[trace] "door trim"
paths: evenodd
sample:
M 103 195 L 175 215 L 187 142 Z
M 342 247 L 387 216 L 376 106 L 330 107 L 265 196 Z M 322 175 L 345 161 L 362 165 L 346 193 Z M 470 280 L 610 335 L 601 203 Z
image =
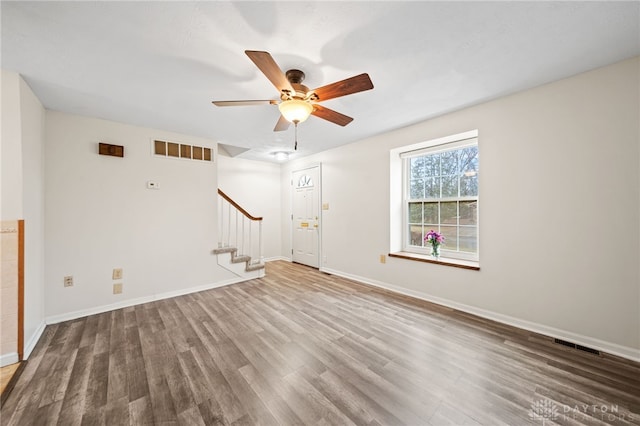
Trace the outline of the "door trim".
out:
M 17 349 L 19 362 L 23 360 L 24 350 L 24 275 L 25 255 L 24 250 L 25 246 L 24 229 L 24 220 L 18 220 L 18 317 Z

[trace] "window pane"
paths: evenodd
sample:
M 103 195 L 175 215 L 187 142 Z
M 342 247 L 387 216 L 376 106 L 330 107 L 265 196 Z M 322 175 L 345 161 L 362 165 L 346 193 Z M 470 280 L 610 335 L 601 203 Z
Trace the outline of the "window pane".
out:
M 458 175 L 448 175 L 446 176 L 442 176 L 442 197 L 458 197 Z
M 459 205 L 460 213 L 460 218 L 459 225 L 477 225 L 477 201 L 461 201 Z
M 478 150 L 477 146 L 463 148 L 459 153 L 460 166 L 460 170 L 462 173 L 470 171 L 478 172 Z
M 418 246 L 422 246 L 422 241 L 423 229 L 421 225 L 410 225 L 409 228 L 409 237 L 410 245 Z
M 425 191 L 424 198 L 440 198 L 440 177 L 435 177 L 431 178 L 425 178 Z
M 409 198 L 414 199 L 422 199 L 424 196 L 424 183 L 422 179 L 412 179 L 410 182 L 410 191 Z
M 459 250 L 466 252 L 477 253 L 477 227 L 473 226 L 469 227 L 460 227 L 459 236 Z
M 462 174 L 460 178 L 460 196 L 478 196 L 478 176 L 477 172 L 466 172 L 470 175 Z
M 454 151 L 450 151 L 441 153 L 441 175 L 456 175 L 458 172 L 458 150 Z
M 440 223 L 444 225 L 457 225 L 457 215 L 458 217 L 457 208 L 457 202 L 444 202 L 439 204 L 441 209 L 440 214 Z
M 440 154 L 434 154 L 432 155 L 428 155 L 421 158 L 425 158 L 424 165 L 425 176 L 436 176 L 440 175 Z
M 478 153 L 477 145 L 473 147 L 468 147 L 460 150 L 460 196 L 474 196 L 478 195 L 478 172 L 479 168 Z
M 431 203 L 424 203 L 424 224 L 435 224 L 437 227 L 438 221 L 438 202 L 433 202 Z
M 409 223 L 422 223 L 422 203 L 409 203 Z
M 423 177 L 424 175 L 425 161 L 425 157 L 416 157 L 411 159 L 410 163 L 410 179 L 414 179 Z
M 457 250 L 457 227 L 453 226 L 441 226 L 440 233 L 444 236 L 445 240 L 442 248 L 449 250 L 453 250 L 453 251 Z

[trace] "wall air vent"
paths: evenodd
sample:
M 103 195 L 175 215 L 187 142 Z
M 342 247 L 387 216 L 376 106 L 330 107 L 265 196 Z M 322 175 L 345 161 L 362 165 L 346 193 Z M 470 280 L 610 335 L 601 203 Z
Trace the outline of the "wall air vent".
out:
M 600 355 L 600 351 L 597 350 L 592 348 L 587 347 L 580 345 L 576 345 L 576 349 L 594 354 L 599 355 Z
M 561 345 L 573 348 L 577 347 L 576 346 L 575 344 L 570 342 L 559 339 L 556 338 L 555 340 L 554 338 L 554 342 Z
M 211 148 L 195 146 L 160 140 L 153 140 L 153 153 L 158 156 L 172 158 L 170 157 L 202 161 L 206 161 L 213 162 L 213 153 Z
M 597 355 L 600 355 L 600 351 L 599 351 L 595 349 L 584 346 L 556 338 L 554 341 L 555 343 L 582 351 L 590 353 Z

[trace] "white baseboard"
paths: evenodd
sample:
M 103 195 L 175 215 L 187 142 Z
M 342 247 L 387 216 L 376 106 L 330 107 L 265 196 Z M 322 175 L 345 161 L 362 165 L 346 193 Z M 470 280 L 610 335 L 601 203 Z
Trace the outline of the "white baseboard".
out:
M 384 282 L 339 271 L 328 268 L 320 268 L 321 271 L 394 292 L 458 310 L 491 320 L 522 329 L 571 342 L 634 361 L 640 362 L 640 349 L 633 348 L 567 331 L 517 318 L 464 304 L 408 289 Z
M 72 312 L 45 317 L 46 324 L 54 324 L 66 321 L 123 308 L 179 296 L 198 292 L 221 287 L 242 282 L 253 279 L 256 277 L 239 277 L 210 284 L 208 284 L 173 291 L 161 293 L 154 295 L 131 299 L 124 300 L 116 303 L 98 306 Z
M 290 258 L 283 256 L 276 256 L 272 257 L 266 258 L 265 257 L 264 262 L 278 261 L 280 260 L 285 261 L 289 261 L 290 263 L 291 259 Z
M 4 354 L 5 355 L 0 355 L 0 367 L 4 367 L 13 364 L 18 363 L 19 359 L 17 351 L 12 353 Z
M 23 359 L 27 360 L 38 342 L 43 333 L 45 329 L 46 325 L 45 321 L 42 321 L 38 326 L 38 327 L 31 337 L 28 340 L 24 348 Z

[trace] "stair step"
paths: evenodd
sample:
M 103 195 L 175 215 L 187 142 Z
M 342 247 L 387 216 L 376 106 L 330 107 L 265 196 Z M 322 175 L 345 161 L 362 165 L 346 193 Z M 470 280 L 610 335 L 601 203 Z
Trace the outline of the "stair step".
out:
M 251 262 L 252 258 L 248 255 L 237 254 L 238 248 L 229 246 L 227 247 L 221 247 L 213 249 L 212 253 L 217 255 L 220 254 L 230 253 L 230 262 L 234 264 L 246 263 L 245 272 L 250 272 L 265 269 L 265 264 L 260 262 L 256 263 Z
M 213 250 L 213 254 L 233 253 L 237 252 L 237 248 L 233 247 L 221 247 L 223 248 L 218 248 Z
M 248 272 L 263 269 L 265 268 L 265 264 L 263 263 L 258 263 L 254 264 L 247 264 L 246 271 Z
M 247 255 L 238 255 L 236 256 L 232 256 L 231 262 L 233 263 L 237 263 L 248 262 L 251 260 L 251 257 Z

